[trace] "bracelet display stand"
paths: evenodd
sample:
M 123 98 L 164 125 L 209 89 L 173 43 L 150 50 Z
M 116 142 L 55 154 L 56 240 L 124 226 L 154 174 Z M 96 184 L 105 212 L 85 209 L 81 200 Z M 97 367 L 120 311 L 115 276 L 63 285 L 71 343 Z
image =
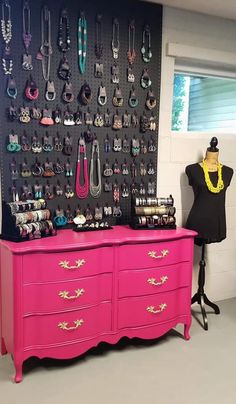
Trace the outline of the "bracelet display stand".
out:
M 175 212 L 174 201 L 171 195 L 167 198 L 141 198 L 134 198 L 132 204 L 132 220 L 130 226 L 134 229 L 175 229 L 176 227 Z
M 6 240 L 15 241 L 17 242 L 22 241 L 26 241 L 56 235 L 56 231 L 53 224 L 52 220 L 50 220 L 51 213 L 46 207 L 45 201 L 30 200 L 30 201 L 21 202 L 5 203 L 3 205 L 2 232 L 2 238 Z

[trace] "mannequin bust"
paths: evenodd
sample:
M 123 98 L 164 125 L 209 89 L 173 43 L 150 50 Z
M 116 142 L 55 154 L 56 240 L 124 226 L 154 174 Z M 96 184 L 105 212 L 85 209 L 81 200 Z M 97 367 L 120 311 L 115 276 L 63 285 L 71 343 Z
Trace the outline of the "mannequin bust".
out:
M 203 242 L 208 243 L 219 242 L 226 238 L 225 196 L 227 188 L 230 184 L 233 174 L 233 169 L 219 163 L 219 149 L 216 147 L 218 142 L 216 138 L 213 137 L 206 152 L 205 158 L 202 162 L 189 165 L 185 170 L 189 180 L 189 185 L 193 186 L 194 197 L 194 201 L 186 223 L 186 227 L 198 232 L 198 236 L 195 240 L 195 244 L 202 245 Z
M 230 184 L 233 174 L 233 169 L 219 163 L 219 150 L 217 147 L 218 142 L 217 138 L 213 137 L 206 152 L 205 159 L 201 162 L 187 166 L 185 170 L 189 180 L 189 185 L 193 186 L 194 196 L 194 201 L 186 223 L 187 228 L 197 231 L 198 235 L 195 239 L 195 244 L 202 246 L 201 259 L 199 263 L 198 292 L 192 298 L 192 304 L 196 302 L 200 305 L 203 317 L 204 329 L 208 331 L 208 323 L 205 308 L 205 303 L 213 309 L 217 315 L 220 313 L 219 307 L 208 299 L 204 291 L 205 277 L 205 246 L 210 243 L 219 242 L 226 238 L 225 196 L 226 190 Z

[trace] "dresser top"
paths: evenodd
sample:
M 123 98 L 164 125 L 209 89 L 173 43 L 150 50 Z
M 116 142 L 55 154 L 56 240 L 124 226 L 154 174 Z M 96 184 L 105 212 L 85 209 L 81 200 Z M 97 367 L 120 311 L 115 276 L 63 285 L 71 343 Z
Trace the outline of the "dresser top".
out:
M 122 226 L 114 226 L 113 229 L 87 232 L 76 232 L 70 229 L 63 230 L 59 230 L 56 236 L 18 243 L 9 241 L 1 240 L 0 244 L 15 254 L 20 254 L 36 252 L 47 252 L 70 251 L 81 249 L 95 248 L 103 246 L 127 244 L 147 243 L 165 241 L 175 240 L 183 238 L 191 238 L 197 236 L 196 232 L 182 228 L 178 228 L 175 230 L 133 230 L 127 225 Z

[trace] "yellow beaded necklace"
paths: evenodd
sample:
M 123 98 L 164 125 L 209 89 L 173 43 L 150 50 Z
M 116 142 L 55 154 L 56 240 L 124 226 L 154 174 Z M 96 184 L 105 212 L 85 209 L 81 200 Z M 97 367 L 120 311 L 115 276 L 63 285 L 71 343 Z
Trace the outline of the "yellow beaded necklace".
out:
M 205 160 L 202 161 L 202 166 L 204 173 L 205 180 L 208 190 L 213 193 L 218 193 L 222 190 L 224 189 L 224 183 L 222 177 L 222 169 L 223 165 L 219 163 L 218 164 L 217 168 L 218 174 L 218 181 L 216 187 L 213 185 L 210 179 L 208 168 Z

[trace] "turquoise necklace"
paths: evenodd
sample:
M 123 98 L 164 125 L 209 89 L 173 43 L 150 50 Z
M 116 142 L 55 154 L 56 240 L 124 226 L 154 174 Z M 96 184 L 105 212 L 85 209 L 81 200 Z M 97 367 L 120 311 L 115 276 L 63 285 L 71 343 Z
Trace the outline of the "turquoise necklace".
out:
M 83 12 L 81 12 L 80 17 L 78 21 L 78 58 L 79 68 L 82 75 L 85 71 L 86 65 L 87 43 L 87 22 L 86 20 Z

